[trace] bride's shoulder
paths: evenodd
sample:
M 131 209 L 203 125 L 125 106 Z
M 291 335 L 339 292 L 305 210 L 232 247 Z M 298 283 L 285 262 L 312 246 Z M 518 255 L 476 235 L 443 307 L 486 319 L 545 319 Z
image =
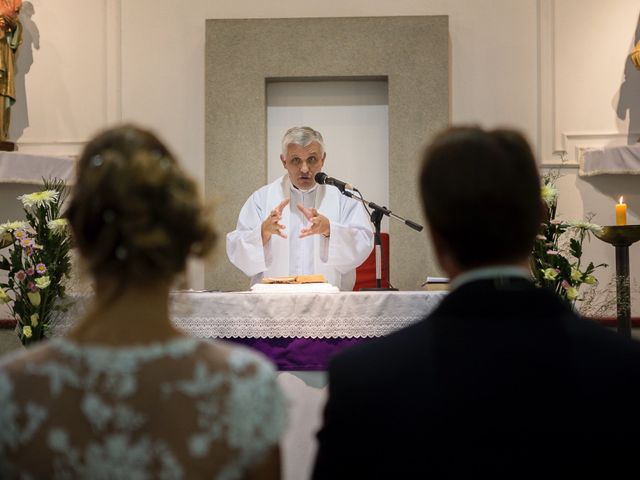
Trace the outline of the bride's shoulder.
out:
M 257 352 L 240 345 L 234 345 L 214 340 L 201 340 L 199 351 L 200 356 L 221 369 L 240 376 L 250 376 L 255 375 L 271 377 L 275 375 L 275 369 L 270 361 L 265 357 Z
M 53 354 L 53 350 L 49 342 L 42 342 L 41 344 L 24 348 L 20 348 L 7 353 L 0 357 L 0 372 L 17 372 L 23 370 L 27 366 L 39 363 L 44 362 L 51 358 Z

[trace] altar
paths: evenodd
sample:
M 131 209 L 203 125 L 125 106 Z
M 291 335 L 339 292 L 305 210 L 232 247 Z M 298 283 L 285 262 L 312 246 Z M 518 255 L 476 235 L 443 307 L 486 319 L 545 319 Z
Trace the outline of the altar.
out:
M 242 344 L 259 351 L 271 359 L 280 371 L 324 371 L 331 356 L 342 349 L 375 337 L 379 337 L 409 325 L 421 319 L 439 303 L 444 292 L 365 292 L 309 293 L 197 292 L 174 292 L 171 296 L 172 320 L 177 327 L 196 337 L 221 339 Z M 60 335 L 70 327 L 86 306 L 89 297 L 73 296 L 73 306 L 63 315 L 50 324 L 50 336 Z
M 438 304 L 446 293 L 439 291 L 390 291 L 323 293 L 275 293 L 179 291 L 171 293 L 171 311 L 173 324 L 195 337 L 227 339 L 242 338 L 371 338 L 383 336 L 393 331 L 410 325 L 421 319 Z M 69 310 L 50 324 L 50 336 L 60 336 L 70 327 L 86 307 L 90 297 L 84 296 L 71 296 L 73 304 Z
M 326 364 L 330 356 L 346 346 L 379 337 L 419 321 L 439 304 L 446 292 L 409 291 L 397 292 L 357 292 L 288 294 L 240 292 L 200 292 L 187 291 L 171 293 L 172 320 L 176 326 L 196 337 L 258 343 L 257 347 L 272 358 L 277 351 L 275 360 L 279 367 L 278 381 L 288 400 L 288 427 L 282 440 L 283 478 L 289 480 L 309 478 L 316 449 L 315 434 L 320 426 L 327 392 Z M 70 309 L 63 315 L 51 323 L 50 336 L 59 336 L 69 328 L 87 306 L 90 297 L 76 296 Z M 300 361 L 298 368 L 284 368 L 285 362 Z M 270 352 L 263 349 L 264 345 L 273 347 Z

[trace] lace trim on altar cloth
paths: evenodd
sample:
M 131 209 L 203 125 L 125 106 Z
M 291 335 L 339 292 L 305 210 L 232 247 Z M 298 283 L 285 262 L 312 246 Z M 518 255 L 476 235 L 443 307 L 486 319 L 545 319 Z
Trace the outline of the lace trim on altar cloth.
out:
M 373 338 L 383 336 L 417 322 L 424 318 L 424 314 L 410 316 L 354 317 L 337 317 L 329 319 L 323 316 L 301 318 L 297 316 L 279 318 L 275 319 L 270 317 L 252 318 L 248 321 L 246 317 L 177 317 L 172 320 L 173 324 L 177 327 L 196 337 L 205 338 Z M 58 334 L 62 334 L 73 326 L 73 321 L 56 323 L 56 330 Z
M 329 318 L 325 316 L 307 317 L 301 318 L 297 316 L 279 318 L 275 319 L 270 317 L 252 318 L 248 322 L 245 317 L 181 317 L 173 319 L 174 326 L 187 330 L 193 335 L 203 338 L 353 338 L 369 338 L 380 337 L 419 321 L 425 316 L 420 314 L 413 316 L 385 316 L 373 318 L 369 317 L 339 317 Z

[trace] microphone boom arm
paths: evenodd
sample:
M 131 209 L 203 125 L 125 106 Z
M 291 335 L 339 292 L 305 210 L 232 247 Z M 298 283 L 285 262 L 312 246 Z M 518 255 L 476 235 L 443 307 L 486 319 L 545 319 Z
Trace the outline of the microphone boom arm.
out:
M 403 223 L 413 229 L 417 231 L 423 231 L 423 226 L 411 220 L 402 217 L 394 213 L 386 207 L 380 206 L 361 197 L 356 196 L 351 192 L 347 190 L 341 190 L 342 194 L 351 198 L 361 201 L 370 208 L 382 214 L 395 219 Z

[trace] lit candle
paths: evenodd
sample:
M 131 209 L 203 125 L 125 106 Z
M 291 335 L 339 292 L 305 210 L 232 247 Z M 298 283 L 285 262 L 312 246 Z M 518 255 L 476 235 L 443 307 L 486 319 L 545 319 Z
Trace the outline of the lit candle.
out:
M 616 225 L 623 226 L 621 225 L 626 225 L 626 214 L 627 206 L 623 201 L 623 197 L 621 196 L 618 203 L 615 208 L 616 214 Z

